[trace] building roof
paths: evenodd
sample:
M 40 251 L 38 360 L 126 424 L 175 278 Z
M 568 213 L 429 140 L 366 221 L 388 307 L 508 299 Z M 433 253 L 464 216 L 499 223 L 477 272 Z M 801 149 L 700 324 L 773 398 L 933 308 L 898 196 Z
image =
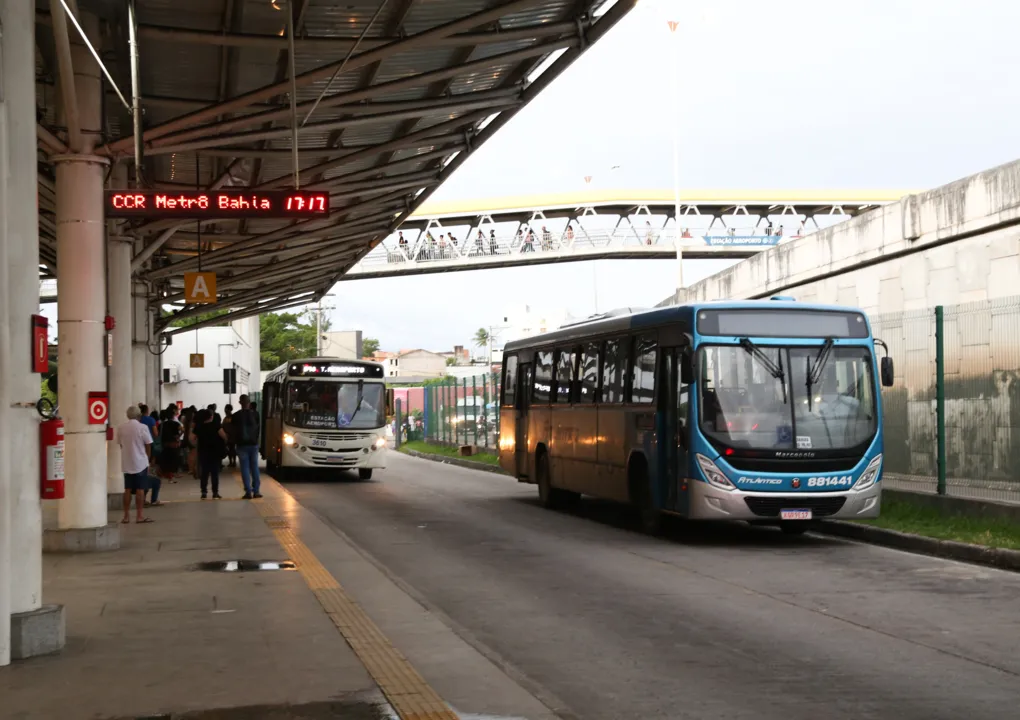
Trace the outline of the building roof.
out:
M 259 1 L 245 0 L 136 0 L 144 159 L 140 183 L 154 189 L 245 188 L 256 190 L 295 187 L 292 137 L 298 124 L 297 175 L 301 188 L 330 192 L 329 218 L 299 221 L 260 219 L 204 222 L 165 220 L 129 223 L 128 231 L 144 239 L 145 250 L 135 258 L 142 277 L 153 285 L 151 305 L 175 304 L 179 318 L 195 318 L 211 308 L 184 304 L 183 272 L 199 269 L 217 272 L 219 304 L 238 318 L 316 301 L 366 253 L 408 218 L 449 175 L 634 6 L 636 0 L 371 0 L 341 3 L 330 0 Z M 49 158 L 66 150 L 66 136 L 58 118 L 58 15 L 64 15 L 58 0 L 38 0 L 40 132 L 47 158 L 40 171 L 41 255 L 49 267 L 55 267 L 54 174 Z M 103 21 L 95 42 L 119 89 L 131 100 L 127 3 L 113 0 L 79 0 L 78 6 Z M 106 82 L 105 129 L 95 153 L 131 163 L 134 157 L 132 117 Z M 292 77 L 288 26 L 295 28 Z M 297 111 L 289 103 L 292 84 Z

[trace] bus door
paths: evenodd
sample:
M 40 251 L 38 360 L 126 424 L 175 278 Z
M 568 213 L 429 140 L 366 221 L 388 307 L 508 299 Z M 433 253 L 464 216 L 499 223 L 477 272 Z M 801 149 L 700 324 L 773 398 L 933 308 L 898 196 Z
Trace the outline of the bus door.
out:
M 658 478 L 665 484 L 665 509 L 685 514 L 687 510 L 686 476 L 687 454 L 687 434 L 685 425 L 687 421 L 687 387 L 681 376 L 680 367 L 683 360 L 683 348 L 675 347 L 662 348 L 658 399 L 658 465 L 662 469 Z
M 530 476 L 529 461 L 529 446 L 528 439 L 529 411 L 532 385 L 533 363 L 521 363 L 518 375 L 518 386 L 516 390 L 515 439 L 516 473 L 518 477 Z

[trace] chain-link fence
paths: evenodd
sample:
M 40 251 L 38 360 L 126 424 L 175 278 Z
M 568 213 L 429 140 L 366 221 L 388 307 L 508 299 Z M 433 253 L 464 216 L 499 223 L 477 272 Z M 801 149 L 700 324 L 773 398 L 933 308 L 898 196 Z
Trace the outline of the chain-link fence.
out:
M 401 437 L 406 440 L 419 440 L 451 446 L 460 445 L 473 445 L 483 451 L 495 452 L 498 445 L 499 429 L 499 375 L 487 373 L 464 378 L 448 377 L 421 387 L 395 388 L 395 398 L 401 401 Z
M 940 492 L 959 497 L 1020 502 L 1020 296 L 998 300 L 879 315 L 871 318 L 875 338 L 885 341 L 895 362 L 895 386 L 883 389 L 883 415 L 885 431 L 885 479 L 889 487 L 926 492 Z

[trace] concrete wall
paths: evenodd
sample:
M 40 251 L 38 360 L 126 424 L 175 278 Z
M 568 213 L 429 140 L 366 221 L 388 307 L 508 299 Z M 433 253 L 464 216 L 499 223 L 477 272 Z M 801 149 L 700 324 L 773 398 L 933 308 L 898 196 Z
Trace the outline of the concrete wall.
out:
M 447 368 L 446 360 L 442 355 L 424 350 L 413 350 L 399 355 L 397 368 L 398 376 L 411 376 L 433 378 L 445 376 Z
M 164 383 L 161 388 L 161 407 L 181 401 L 184 406 L 204 407 L 215 402 L 220 410 L 230 401 L 236 408 L 239 395 L 261 390 L 258 361 L 259 349 L 258 318 L 239 320 L 226 327 L 209 327 L 176 335 L 173 343 L 161 357 L 163 369 L 177 368 L 178 382 Z M 223 368 L 237 367 L 237 392 L 229 397 L 223 393 Z M 189 355 L 196 352 L 204 354 L 204 368 L 190 368 Z
M 686 289 L 687 302 L 766 297 L 781 292 L 805 301 L 841 303 L 860 306 L 869 314 L 977 301 L 1016 294 L 1020 285 L 1020 234 L 1016 226 L 1020 219 L 1020 160 L 930 191 L 908 196 L 898 202 L 761 253 Z M 674 304 L 681 299 L 676 295 L 661 304 Z
M 357 330 L 349 331 L 332 331 L 323 333 L 324 337 L 321 348 L 321 356 L 326 357 L 355 360 L 360 359 L 362 355 L 362 331 Z

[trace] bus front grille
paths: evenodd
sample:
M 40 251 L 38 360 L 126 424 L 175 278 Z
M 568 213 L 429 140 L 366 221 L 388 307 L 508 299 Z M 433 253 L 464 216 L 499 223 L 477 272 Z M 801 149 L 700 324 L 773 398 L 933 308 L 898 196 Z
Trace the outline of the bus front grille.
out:
M 328 440 L 342 441 L 365 440 L 374 434 L 369 432 L 333 432 L 327 433 L 301 432 L 303 437 Z
M 838 512 L 846 502 L 846 497 L 787 497 L 745 497 L 745 501 L 751 512 L 758 516 L 765 517 L 779 517 L 781 509 L 810 509 L 814 517 L 821 517 L 830 516 Z

